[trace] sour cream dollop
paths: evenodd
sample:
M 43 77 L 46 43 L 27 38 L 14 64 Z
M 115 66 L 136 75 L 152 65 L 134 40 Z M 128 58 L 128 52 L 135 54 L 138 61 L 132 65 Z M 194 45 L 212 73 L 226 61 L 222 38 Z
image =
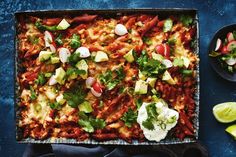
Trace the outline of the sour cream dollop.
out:
M 151 141 L 155 141 L 159 142 L 161 140 L 165 138 L 169 130 L 170 130 L 176 125 L 179 118 L 179 114 L 176 110 L 168 108 L 168 107 L 165 102 L 161 101 L 153 103 L 143 103 L 138 112 L 137 122 L 139 123 L 141 128 L 143 131 L 144 135 L 147 139 Z M 146 106 L 151 105 L 155 105 L 157 114 L 156 120 L 152 121 L 154 128 L 153 130 L 150 130 L 143 126 L 143 122 L 148 118 L 147 109 L 146 111 Z

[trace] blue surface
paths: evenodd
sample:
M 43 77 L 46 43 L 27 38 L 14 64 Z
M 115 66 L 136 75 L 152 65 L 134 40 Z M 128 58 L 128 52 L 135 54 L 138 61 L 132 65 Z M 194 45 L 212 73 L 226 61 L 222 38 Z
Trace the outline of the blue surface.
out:
M 157 1 L 153 0 L 146 1 L 142 0 L 138 1 L 120 0 L 115 1 L 109 0 L 80 1 L 64 0 L 57 1 L 53 0 L 42 1 L 28 0 L 23 1 L 19 0 L 14 1 L 6 0 L 0 2 L 0 37 L 0 59 L 1 57 L 0 66 L 1 66 L 0 71 L 0 156 L 8 157 L 9 156 L 22 156 L 25 145 L 15 143 L 15 124 L 14 119 L 13 96 L 14 91 L 13 86 L 13 71 L 14 61 L 13 57 L 14 49 L 14 40 L 13 22 L 14 24 L 13 13 L 16 11 L 49 9 L 94 9 L 98 8 L 102 9 L 121 8 L 178 8 L 194 8 L 198 9 L 200 24 L 200 76 L 201 80 L 200 113 L 200 142 L 208 148 L 211 157 L 236 157 L 236 141 L 223 131 L 229 125 L 217 123 L 212 114 L 212 108 L 215 104 L 227 101 L 236 101 L 236 84 L 224 80 L 215 73 L 210 66 L 207 55 L 208 44 L 216 31 L 223 26 L 236 22 L 236 0 L 216 0 L 208 1 L 200 0 L 196 3 L 195 0 L 178 0 L 180 1 L 162 0 Z

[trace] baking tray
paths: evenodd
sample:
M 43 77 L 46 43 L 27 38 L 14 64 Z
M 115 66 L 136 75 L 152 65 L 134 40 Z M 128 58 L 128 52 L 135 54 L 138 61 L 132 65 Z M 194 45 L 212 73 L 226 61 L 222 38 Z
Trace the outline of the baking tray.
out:
M 200 85 L 199 68 L 199 64 L 197 64 L 196 85 L 196 92 L 194 98 L 196 104 L 195 113 L 195 117 L 193 121 L 194 127 L 194 138 L 185 138 L 182 140 L 173 137 L 169 138 L 168 137 L 163 140 L 159 142 L 146 141 L 142 142 L 138 142 L 137 140 L 133 140 L 132 143 L 128 143 L 125 141 L 120 139 L 116 140 L 111 140 L 102 142 L 90 139 L 83 141 L 78 141 L 74 139 L 56 138 L 50 138 L 42 140 L 38 140 L 31 138 L 25 138 L 27 139 L 22 138 L 22 132 L 18 125 L 19 119 L 19 115 L 20 111 L 18 106 L 19 98 L 19 86 L 17 82 L 17 73 L 21 70 L 18 65 L 20 64 L 20 60 L 18 59 L 17 40 L 17 24 L 20 16 L 27 16 L 50 17 L 58 17 L 67 15 L 72 16 L 79 15 L 87 13 L 88 14 L 97 14 L 101 16 L 108 17 L 114 17 L 118 15 L 124 15 L 141 13 L 150 14 L 155 14 L 161 17 L 167 17 L 170 15 L 174 15 L 187 14 L 192 16 L 196 19 L 194 21 L 197 29 L 196 38 L 196 42 L 194 46 L 194 52 L 199 56 L 199 23 L 198 14 L 196 9 L 182 8 L 147 8 L 143 9 L 118 9 L 96 10 L 89 9 L 87 10 L 41 10 L 33 11 L 17 12 L 13 15 L 15 15 L 15 57 L 14 55 L 15 60 L 14 75 L 15 79 L 14 90 L 15 91 L 14 95 L 14 99 L 16 126 L 16 139 L 18 143 L 54 143 L 77 144 L 91 144 L 96 145 L 100 144 L 105 145 L 163 145 L 174 144 L 191 143 L 195 142 L 198 138 L 199 124 L 199 105 Z

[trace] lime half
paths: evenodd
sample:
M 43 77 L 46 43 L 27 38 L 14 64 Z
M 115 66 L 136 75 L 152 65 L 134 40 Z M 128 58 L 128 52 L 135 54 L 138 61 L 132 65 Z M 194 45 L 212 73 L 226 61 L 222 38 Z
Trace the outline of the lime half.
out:
M 213 113 L 215 117 L 219 122 L 226 123 L 232 122 L 236 120 L 236 102 L 224 102 L 226 103 L 222 103 L 217 105 L 213 107 Z
M 235 138 L 236 141 L 236 124 L 233 125 L 228 127 L 227 127 L 225 131 L 227 132 Z

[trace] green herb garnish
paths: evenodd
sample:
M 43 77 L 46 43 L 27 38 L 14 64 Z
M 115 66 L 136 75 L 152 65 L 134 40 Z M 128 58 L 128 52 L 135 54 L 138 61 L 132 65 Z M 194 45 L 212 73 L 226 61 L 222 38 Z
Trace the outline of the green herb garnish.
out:
M 133 123 L 135 123 L 137 120 L 137 112 L 136 112 L 131 109 L 129 109 L 128 112 L 125 113 L 121 119 L 122 120 L 124 121 L 126 126 L 131 127 Z
M 34 87 L 30 86 L 30 91 L 31 93 L 30 98 L 31 100 L 35 100 L 37 97 L 36 93 L 33 88 Z
M 181 23 L 182 22 L 184 26 L 188 27 L 189 26 L 193 23 L 193 18 L 191 16 L 187 15 L 181 15 L 180 18 Z
M 80 40 L 80 36 L 79 36 L 75 34 L 73 34 L 73 35 L 70 42 L 70 46 L 75 49 L 79 47 L 80 47 L 81 43 Z
M 40 21 L 37 21 L 36 20 L 35 25 L 38 29 L 43 31 L 47 30 L 52 31 L 57 31 L 58 30 L 56 25 L 52 26 L 43 25 Z

